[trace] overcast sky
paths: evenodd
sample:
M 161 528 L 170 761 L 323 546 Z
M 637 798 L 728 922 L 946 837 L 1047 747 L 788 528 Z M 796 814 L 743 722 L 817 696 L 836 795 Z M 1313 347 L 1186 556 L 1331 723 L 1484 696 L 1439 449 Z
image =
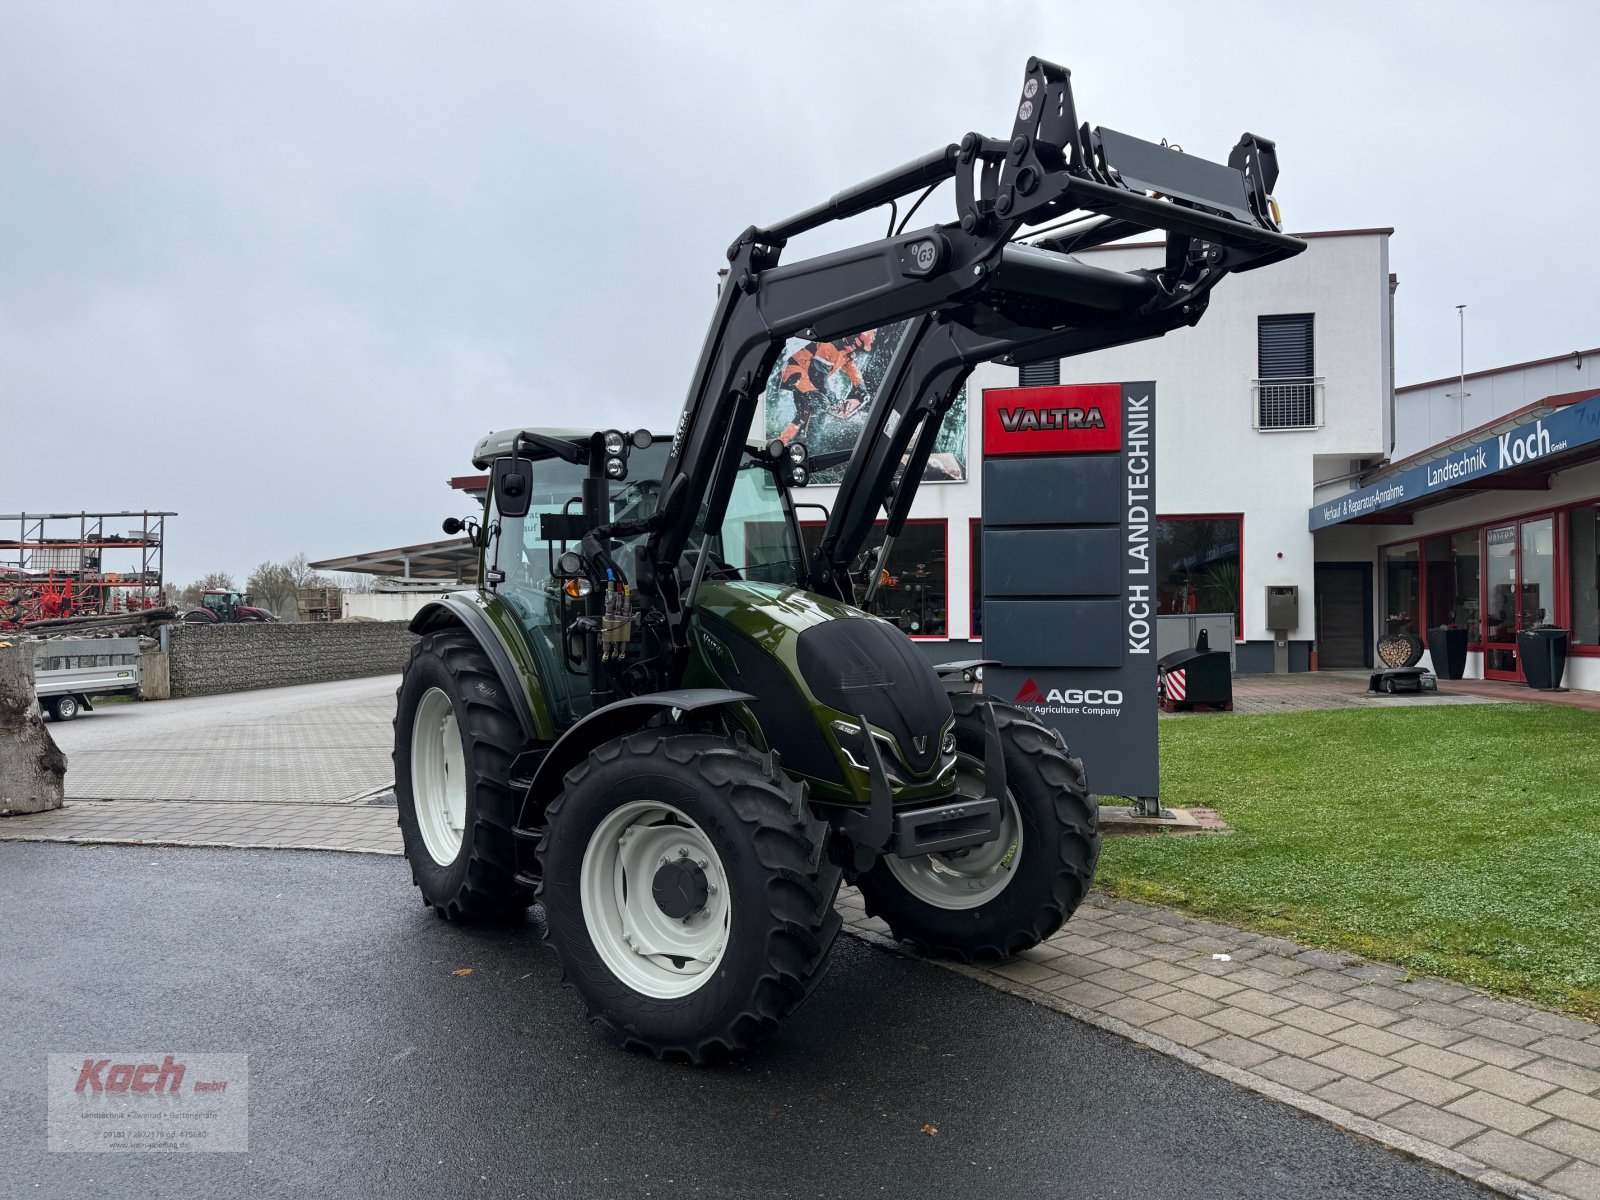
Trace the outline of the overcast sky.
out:
M 1394 225 L 1399 382 L 1456 370 L 1456 303 L 1469 303 L 1468 369 L 1599 345 L 1595 57 L 1600 6 L 1576 2 L 1282 5 L 872 2 L 607 4 L 433 3 L 195 4 L 0 0 L 0 510 L 174 508 L 166 564 L 176 581 L 306 551 L 313 559 L 432 539 L 443 516 L 465 510 L 446 489 L 481 432 L 515 423 L 671 426 L 713 305 L 714 274 L 732 237 L 965 133 L 1006 133 L 1025 58 L 1034 52 L 1071 67 L 1081 117 L 1220 159 L 1245 128 L 1277 139 L 1284 173 L 1277 190 L 1291 230 Z

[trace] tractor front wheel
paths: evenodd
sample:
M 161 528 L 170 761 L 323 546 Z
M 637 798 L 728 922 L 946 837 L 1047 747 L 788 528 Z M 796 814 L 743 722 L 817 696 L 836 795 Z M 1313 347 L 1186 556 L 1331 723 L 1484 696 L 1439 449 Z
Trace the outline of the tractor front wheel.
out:
M 1081 760 L 1071 756 L 1052 733 L 1019 708 L 971 694 L 954 695 L 959 791 L 975 797 L 983 797 L 984 703 L 992 707 L 1003 746 L 1008 795 L 1002 801 L 1000 836 L 991 842 L 962 851 L 909 858 L 882 857 L 858 881 L 868 913 L 883 918 L 897 938 L 919 945 L 932 955 L 968 962 L 1001 959 L 1033 946 L 1053 934 L 1081 903 L 1091 884 L 1099 852 L 1098 804 L 1087 788 Z
M 514 830 L 518 797 L 509 784 L 509 767 L 524 742 L 519 721 L 492 665 L 469 631 L 450 629 L 421 637 L 406 668 L 397 697 L 394 762 L 398 818 L 407 859 L 424 901 L 443 919 L 495 917 L 523 911 L 534 902 L 530 890 L 517 884 Z
M 803 789 L 780 772 L 775 759 L 718 736 L 649 730 L 604 744 L 566 776 L 562 793 L 550 805 L 540 851 L 543 900 L 550 942 L 593 1019 L 654 1056 L 698 1062 L 745 1047 L 804 1001 L 823 973 L 840 920 L 832 907 L 842 872 L 825 854 L 826 825 L 809 813 Z

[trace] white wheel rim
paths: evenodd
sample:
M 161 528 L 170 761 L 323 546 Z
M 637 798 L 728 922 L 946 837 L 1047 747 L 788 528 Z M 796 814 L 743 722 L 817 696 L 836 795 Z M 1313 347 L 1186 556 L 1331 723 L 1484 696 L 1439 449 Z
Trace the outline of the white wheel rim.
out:
M 712 978 L 726 951 L 731 913 L 726 873 L 713 844 L 703 830 L 678 809 L 662 802 L 636 801 L 622 805 L 606 816 L 592 834 L 580 868 L 580 897 L 589 938 L 612 975 L 635 992 L 657 999 L 670 999 L 692 994 Z M 675 860 L 688 860 L 703 874 L 707 893 L 702 907 L 683 918 L 670 917 L 657 903 L 652 889 L 658 869 Z
M 1015 797 L 1008 791 L 1001 804 L 1001 825 L 996 839 L 962 852 L 902 858 L 891 855 L 884 858 L 893 877 L 913 896 L 937 908 L 948 910 L 973 909 L 994 899 L 1011 882 L 1023 851 L 1023 826 Z M 956 789 L 960 794 L 976 798 L 985 797 L 981 761 L 963 754 L 958 757 Z
M 78 710 L 77 702 L 70 697 L 62 697 L 57 704 L 59 714 L 64 718 L 69 718 L 75 716 Z
M 444 867 L 454 862 L 462 845 L 465 820 L 467 778 L 464 746 L 453 705 L 448 695 L 440 688 L 430 688 L 422 697 L 414 718 L 411 749 L 411 786 L 417 821 L 427 851 L 436 863 Z

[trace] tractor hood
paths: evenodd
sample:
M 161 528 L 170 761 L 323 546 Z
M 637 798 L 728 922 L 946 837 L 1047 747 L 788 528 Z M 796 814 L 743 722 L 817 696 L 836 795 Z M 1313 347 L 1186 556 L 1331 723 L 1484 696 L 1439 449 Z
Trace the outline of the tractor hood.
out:
M 851 799 L 860 798 L 866 781 L 865 757 L 856 728 L 863 717 L 884 752 L 898 798 L 928 795 L 949 769 L 943 740 L 953 718 L 949 698 L 931 665 L 898 627 L 855 608 L 790 586 L 740 581 L 704 581 L 697 599 L 693 620 L 693 652 L 706 681 L 749 692 L 759 698 L 750 708 L 768 744 L 780 750 L 786 767 L 831 791 L 843 786 Z

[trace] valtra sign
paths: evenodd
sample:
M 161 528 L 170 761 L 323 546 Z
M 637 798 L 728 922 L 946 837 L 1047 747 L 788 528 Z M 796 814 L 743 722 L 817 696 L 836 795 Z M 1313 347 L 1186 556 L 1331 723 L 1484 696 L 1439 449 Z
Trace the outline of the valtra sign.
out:
M 1091 789 L 1148 801 L 1159 795 L 1157 700 L 1154 645 L 1155 571 L 1152 539 L 1155 478 L 1155 386 L 1154 382 L 985 389 L 981 574 L 984 653 L 996 663 L 985 670 L 985 692 L 1023 707 L 1084 759 Z
M 1067 385 L 984 390 L 984 455 L 1059 454 L 1109 452 L 1122 449 L 1121 385 Z

